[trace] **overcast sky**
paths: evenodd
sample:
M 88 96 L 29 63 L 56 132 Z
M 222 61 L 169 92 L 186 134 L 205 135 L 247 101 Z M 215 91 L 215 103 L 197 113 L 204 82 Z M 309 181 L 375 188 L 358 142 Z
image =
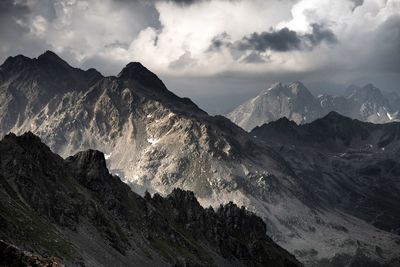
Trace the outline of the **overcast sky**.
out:
M 164 80 L 168 88 L 181 96 L 188 96 L 211 113 L 223 113 L 242 101 L 256 94 L 274 81 L 289 82 L 301 79 L 314 93 L 327 92 L 339 93 L 346 86 L 353 83 L 361 85 L 371 82 L 383 90 L 400 92 L 400 0 L 94 0 L 0 0 L 0 61 L 4 61 L 8 56 L 19 54 L 36 57 L 46 50 L 52 50 L 74 66 L 85 68 L 95 67 L 105 75 L 116 75 L 129 61 L 140 61 Z

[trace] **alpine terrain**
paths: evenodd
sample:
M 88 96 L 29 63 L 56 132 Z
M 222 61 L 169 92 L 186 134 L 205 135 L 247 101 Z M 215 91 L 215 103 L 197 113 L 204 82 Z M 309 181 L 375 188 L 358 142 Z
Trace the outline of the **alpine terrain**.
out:
M 0 244 L 2 254 L 0 266 L 60 266 L 59 259 L 69 266 L 236 266 L 301 266 L 294 257 L 278 246 L 265 235 L 266 226 L 262 219 L 232 203 L 219 207 L 215 211 L 211 208 L 203 209 L 192 192 L 175 189 L 165 199 L 157 194 L 152 197 L 147 193 L 144 198 L 131 191 L 117 176 L 113 176 L 108 172 L 104 156 L 101 152 L 90 150 L 81 152 L 64 160 L 55 154 L 34 135 L 29 132 L 19 137 L 9 133 L 0 143 L 0 208 L 1 214 L 0 237 L 4 240 Z M 7 244 L 6 241 L 45 256 L 52 256 L 53 260 L 30 255 L 23 251 Z M 40 261 L 39 265 L 30 265 L 35 260 Z
M 243 103 L 228 114 L 227 117 L 247 131 L 250 131 L 257 126 L 285 117 L 299 124 L 311 122 L 326 115 L 331 111 L 335 111 L 348 117 L 358 119 L 362 121 L 377 123 L 384 123 L 398 120 L 400 108 L 399 101 L 400 98 L 395 94 L 384 96 L 380 90 L 371 84 L 360 87 L 353 85 L 347 88 L 343 96 L 335 96 L 324 94 L 315 97 L 301 82 L 294 82 L 288 85 L 280 83 L 276 83 L 266 90 L 262 91 L 258 96 Z
M 215 208 L 230 201 L 243 206 L 259 215 L 266 224 L 265 232 L 274 240 L 308 266 L 341 266 L 361 264 L 370 264 L 374 266 L 396 266 L 400 250 L 400 237 L 398 231 L 399 215 L 394 211 L 399 205 L 398 196 L 400 192 L 396 174 L 397 158 L 391 158 L 393 167 L 385 167 L 385 172 L 371 171 L 364 175 L 357 171 L 368 167 L 370 162 L 363 158 L 342 163 L 354 164 L 354 172 L 343 175 L 346 166 L 326 165 L 320 166 L 317 161 L 322 161 L 324 153 L 316 151 L 303 155 L 301 150 L 292 149 L 293 159 L 276 147 L 277 142 L 285 143 L 284 139 L 269 143 L 269 134 L 248 133 L 223 116 L 210 116 L 187 98 L 180 98 L 169 91 L 158 77 L 139 63 L 130 63 L 116 76 L 104 77 L 94 69 L 85 71 L 71 67 L 54 53 L 49 51 L 34 59 L 23 56 L 10 57 L 0 67 L 0 135 L 5 136 L 9 131 L 20 135 L 29 130 L 40 137 L 52 150 L 64 157 L 79 153 L 64 162 L 75 170 L 88 152 L 77 153 L 82 150 L 93 149 L 104 151 L 108 169 L 142 196 L 147 191 L 165 196 L 178 194 L 174 188 L 192 191 L 204 207 L 211 205 Z M 292 107 L 296 112 L 295 118 L 302 120 L 313 119 L 319 116 L 317 110 L 323 110 L 319 103 L 300 82 L 290 85 L 278 85 L 264 93 L 291 104 L 288 112 L 282 105 L 283 114 L 289 114 Z M 116 232 L 113 238 L 119 250 L 128 251 Z M 162 210 L 172 204 L 160 204 L 157 197 L 153 198 L 152 205 Z M 374 150 L 367 159 L 378 162 L 381 155 Z M 272 99 L 270 103 L 275 104 L 278 111 L 280 103 Z M 350 206 L 360 200 L 360 208 Z M 375 206 L 371 204 L 377 197 L 380 201 Z M 95 190 L 103 190 L 101 186 L 97 182 Z M 377 130 L 376 135 L 383 134 L 381 130 Z M 302 157 L 311 158 L 303 162 Z

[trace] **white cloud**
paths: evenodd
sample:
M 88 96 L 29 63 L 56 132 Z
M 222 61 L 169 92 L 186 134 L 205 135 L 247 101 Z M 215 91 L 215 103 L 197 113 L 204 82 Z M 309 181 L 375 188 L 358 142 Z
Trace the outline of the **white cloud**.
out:
M 39 15 L 33 19 L 31 29 L 31 34 L 41 37 L 43 37 L 43 36 L 46 31 L 48 27 L 48 23 L 46 19 L 43 17 Z
M 238 64 L 226 50 L 221 53 L 211 53 L 207 52 L 213 38 L 217 35 L 227 31 L 235 40 L 251 32 L 264 30 L 274 26 L 277 22 L 289 17 L 291 1 L 220 1 L 216 0 L 202 2 L 188 6 L 177 5 L 171 2 L 157 2 L 156 7 L 160 15 L 161 30 L 150 28 L 143 30 L 132 44 L 127 52 L 127 56 L 143 62 L 156 71 L 171 74 L 198 74 L 207 75 L 226 70 L 226 68 L 237 68 Z M 172 62 L 176 62 L 184 56 L 190 54 L 191 60 L 186 57 L 185 62 L 191 62 L 187 65 L 182 64 L 180 68 L 175 64 L 170 68 Z
M 353 1 L 347 0 L 304 0 L 294 3 L 290 1 L 220 1 L 216 0 L 201 2 L 188 7 L 174 4 L 170 2 L 160 2 L 155 5 L 160 15 L 161 30 L 148 27 L 140 33 L 137 39 L 132 42 L 125 55 L 117 53 L 119 58 L 132 58 L 143 62 L 157 72 L 172 75 L 209 75 L 226 71 L 262 72 L 289 71 L 312 71 L 322 67 L 343 66 L 349 68 L 360 61 L 338 55 L 349 54 L 357 58 L 365 58 L 369 46 L 364 50 L 359 48 L 367 40 L 373 37 L 375 29 L 389 17 L 394 14 L 399 14 L 399 0 L 365 0 L 363 4 L 357 7 Z M 227 33 L 233 41 L 238 40 L 251 33 L 267 31 L 271 28 L 278 29 L 285 27 L 303 33 L 310 33 L 312 23 L 323 24 L 330 28 L 337 36 L 339 43 L 335 45 L 322 44 L 312 51 L 293 51 L 285 53 L 266 52 L 260 56 L 264 56 L 265 63 L 247 64 L 243 59 L 249 56 L 252 51 L 238 56 L 232 55 L 226 48 L 213 54 L 207 51 L 213 38 L 218 34 Z M 180 67 L 175 63 L 181 63 Z
M 310 72 L 325 68 L 357 69 L 363 66 L 370 56 L 372 48 L 379 49 L 376 31 L 393 15 L 400 14 L 400 0 L 364 0 L 362 4 L 357 6 L 352 0 L 244 0 L 228 1 L 220 0 L 200 1 L 191 5 L 181 5 L 168 1 L 139 1 L 105 0 L 59 0 L 55 1 L 29 0 L 28 5 L 31 12 L 20 19 L 15 19 L 20 27 L 29 30 L 18 35 L 3 29 L 11 38 L 0 45 L 0 51 L 3 58 L 13 54 L 14 49 L 21 53 L 30 55 L 31 47 L 44 50 L 52 49 L 73 64 L 86 67 L 95 67 L 109 74 L 116 74 L 119 68 L 130 61 L 140 61 L 158 74 L 167 75 L 183 75 L 206 76 L 229 71 L 249 73 Z M 301 34 L 310 33 L 312 23 L 323 24 L 334 32 L 338 40 L 336 44 L 321 43 L 312 50 L 280 52 L 267 50 L 256 54 L 252 51 L 233 51 L 223 46 L 219 51 L 210 51 L 209 48 L 214 37 L 225 33 L 230 36 L 231 42 L 235 42 L 254 32 L 266 32 L 287 27 Z M 19 43 L 16 48 L 11 43 Z

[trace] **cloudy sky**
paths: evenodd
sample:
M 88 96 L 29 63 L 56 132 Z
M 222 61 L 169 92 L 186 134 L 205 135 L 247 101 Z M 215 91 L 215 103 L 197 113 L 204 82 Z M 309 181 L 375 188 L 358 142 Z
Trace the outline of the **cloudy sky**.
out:
M 171 90 L 182 96 L 188 96 L 211 113 L 223 113 L 242 101 L 256 94 L 274 81 L 289 82 L 301 79 L 314 93 L 327 92 L 339 94 L 344 87 L 353 83 L 360 85 L 371 82 L 383 90 L 400 92 L 400 0 L 79 0 L 0 0 L 0 61 L 4 61 L 10 55 L 23 54 L 35 58 L 46 50 L 52 50 L 74 66 L 85 68 L 94 67 L 106 75 L 116 75 L 129 61 L 139 61 L 160 76 Z

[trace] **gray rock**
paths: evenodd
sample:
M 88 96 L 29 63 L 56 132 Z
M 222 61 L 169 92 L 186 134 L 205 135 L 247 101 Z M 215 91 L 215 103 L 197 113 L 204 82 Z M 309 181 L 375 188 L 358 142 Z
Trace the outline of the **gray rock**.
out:
M 299 124 L 309 123 L 324 116 L 330 112 L 335 111 L 348 117 L 368 122 L 379 123 L 384 123 L 398 120 L 398 115 L 400 107 L 397 103 L 398 96 L 391 102 L 382 94 L 380 90 L 371 84 L 362 87 L 352 86 L 346 89 L 344 96 L 334 96 L 326 94 L 320 95 L 316 97 L 311 94 L 306 87 L 299 82 L 296 82 L 288 85 L 284 85 L 280 83 L 275 84 L 252 99 L 240 105 L 226 116 L 245 130 L 250 131 L 257 126 L 285 117 Z
M 56 256 L 68 265 L 123 266 L 228 266 L 233 264 L 240 266 L 302 266 L 296 259 L 266 236 L 265 223 L 258 217 L 231 203 L 220 207 L 216 213 L 211 209 L 203 209 L 192 192 L 176 189 L 166 198 L 159 196 L 143 198 L 133 192 L 117 177 L 110 174 L 107 169 L 103 153 L 92 150 L 81 152 L 64 160 L 54 153 L 30 132 L 19 137 L 12 134 L 6 136 L 0 143 L 0 204 L 2 214 L 10 224 L 0 225 L 0 237 L 43 256 L 49 255 Z M 2 260 L 8 266 L 30 266 L 28 262 L 37 262 L 35 266 L 63 266 L 52 260 L 48 260 L 21 252 L 0 242 L 0 251 Z M 95 246 L 99 246 L 103 249 L 99 251 L 90 250 Z

